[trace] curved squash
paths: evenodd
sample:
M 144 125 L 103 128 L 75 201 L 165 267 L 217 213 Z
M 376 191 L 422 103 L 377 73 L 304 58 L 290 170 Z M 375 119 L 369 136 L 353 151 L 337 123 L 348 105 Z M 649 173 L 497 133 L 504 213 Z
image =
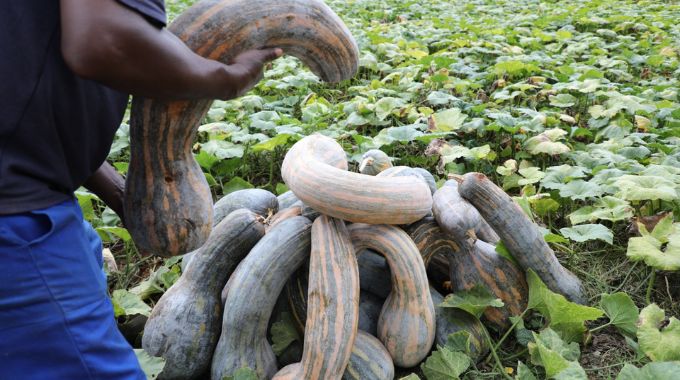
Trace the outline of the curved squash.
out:
M 428 216 L 406 227 L 405 230 L 413 240 L 420 252 L 424 262 L 427 272 L 428 278 L 434 287 L 446 295 L 452 291 L 449 264 L 449 257 L 459 250 L 458 244 L 441 230 L 432 216 Z
M 201 246 L 208 237 L 212 224 L 212 199 L 206 180 L 191 151 L 198 126 L 212 103 L 210 99 L 191 101 L 163 101 L 134 97 L 130 121 L 131 143 L 131 156 L 125 192 L 125 213 L 130 233 L 140 250 L 166 256 L 183 254 Z M 207 58 L 227 62 L 245 50 L 270 46 L 282 48 L 287 53 L 298 57 L 324 80 L 332 82 L 350 78 L 358 68 L 358 51 L 356 43 L 341 20 L 321 0 L 204 0 L 195 4 L 178 17 L 168 28 L 197 53 Z
M 390 158 L 387 154 L 382 151 L 378 149 L 371 149 L 362 155 L 362 160 L 359 166 L 359 172 L 362 174 L 370 175 L 374 176 L 383 171 L 387 169 L 392 167 L 392 163 Z
M 470 232 L 474 232 L 476 237 L 486 242 L 496 244 L 501 240 L 496 233 L 482 217 L 477 209 L 467 201 L 461 197 L 458 191 L 458 183 L 454 180 L 449 180 L 433 195 L 433 213 L 438 223 L 444 231 L 451 235 L 455 240 L 460 242 L 468 238 Z
M 432 346 L 435 334 L 435 311 L 429 291 L 429 286 L 423 261 L 417 248 L 408 235 L 398 227 L 386 225 L 353 224 L 348 228 L 356 250 L 370 249 L 383 254 L 390 268 L 392 283 L 392 289 L 383 306 L 378 324 L 378 336 L 390 353 L 396 365 L 403 367 L 411 367 L 416 365 L 426 357 Z
M 519 206 L 502 190 L 481 173 L 468 173 L 462 177 L 459 189 L 460 195 L 474 205 L 489 224 L 499 235 L 507 249 L 524 269 L 532 269 L 552 291 L 562 294 L 573 302 L 585 303 L 581 281 L 575 275 L 561 265 L 553 251 L 545 241 L 537 225 L 528 218 Z
M 278 200 L 276 196 L 270 192 L 262 189 L 245 189 L 230 193 L 219 199 L 213 206 L 214 225 L 218 224 L 222 219 L 235 210 L 243 208 L 248 209 L 266 218 L 277 213 L 279 209 Z
M 406 176 L 415 176 L 421 178 L 425 181 L 430 191 L 433 195 L 437 190 L 436 182 L 434 178 L 431 173 L 424 169 L 420 168 L 413 168 L 405 166 L 395 166 L 384 170 L 377 174 L 377 176 L 393 177 Z
M 311 222 L 303 217 L 293 217 L 282 222 L 268 232 L 252 249 L 248 255 L 239 265 L 231 276 L 227 285 L 226 297 L 220 338 L 213 355 L 212 363 L 211 378 L 219 380 L 226 376 L 231 376 L 237 370 L 245 366 L 255 370 L 260 378 L 271 378 L 277 371 L 276 357 L 267 339 L 268 324 L 277 299 L 288 279 L 309 255 L 311 243 Z
M 432 298 L 435 305 L 437 325 L 436 330 L 436 344 L 439 346 L 446 346 L 449 335 L 461 331 L 467 331 L 470 335 L 470 353 L 473 359 L 478 362 L 486 356 L 490 348 L 485 337 L 484 327 L 479 320 L 470 314 L 460 309 L 454 308 L 445 308 L 437 306 L 443 302 L 444 297 L 431 287 L 430 289 Z
M 293 191 L 288 190 L 277 197 L 279 205 L 279 209 L 282 210 L 286 209 L 292 206 L 297 202 L 300 200 L 294 195 Z
M 524 274 L 514 263 L 495 252 L 495 246 L 491 245 L 480 240 L 473 242 L 467 239 L 459 243 L 447 234 L 431 219 L 426 218 L 412 226 L 409 232 L 418 247 L 424 247 L 421 253 L 425 257 L 437 257 L 445 254 L 449 263 L 449 276 L 453 292 L 472 288 L 475 284 L 480 284 L 487 288 L 493 295 L 501 299 L 505 305 L 501 308 L 487 308 L 484 314 L 485 318 L 501 330 L 509 326 L 509 317 L 521 314 L 526 307 L 528 299 L 528 289 Z
M 250 250 L 264 234 L 264 227 L 259 216 L 248 210 L 242 209 L 233 212 L 216 226 L 205 245 L 200 249 L 177 282 L 162 296 L 152 311 L 146 324 L 142 341 L 143 348 L 152 356 L 162 356 L 167 362 L 160 376 L 164 379 L 192 379 L 200 377 L 209 370 L 212 354 L 219 337 L 221 312 L 220 291 L 229 276 L 239 262 Z
M 354 344 L 348 365 L 342 377 L 342 380 L 393 380 L 395 371 L 393 362 L 388 352 L 379 340 L 363 331 L 359 331 Z
M 312 227 L 312 245 L 309 274 L 308 307 L 302 359 L 300 363 L 296 363 L 283 368 L 273 379 L 317 380 L 340 380 L 348 363 L 357 332 L 359 299 L 359 282 L 358 269 L 352 244 L 346 227 L 343 221 L 323 215 L 315 220 Z
M 334 139 L 320 135 L 310 135 L 297 142 L 286 155 L 282 167 L 283 179 L 296 196 L 306 204 L 323 214 L 349 221 L 378 224 L 409 224 L 421 218 L 431 211 L 432 199 L 429 189 L 425 183 L 418 178 L 408 177 L 375 177 L 347 171 L 347 163 L 343 149 Z

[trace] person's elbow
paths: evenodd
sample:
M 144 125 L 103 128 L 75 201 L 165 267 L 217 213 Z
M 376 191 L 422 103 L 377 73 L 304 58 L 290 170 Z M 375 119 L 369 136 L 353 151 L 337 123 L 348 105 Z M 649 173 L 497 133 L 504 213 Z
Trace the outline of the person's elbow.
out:
M 73 30 L 62 34 L 61 46 L 61 50 L 64 61 L 69 68 L 77 75 L 85 79 L 98 80 L 102 80 L 108 75 L 110 70 L 126 60 L 126 51 L 124 37 L 120 33 L 105 26 L 98 27 L 94 26 L 77 30 Z

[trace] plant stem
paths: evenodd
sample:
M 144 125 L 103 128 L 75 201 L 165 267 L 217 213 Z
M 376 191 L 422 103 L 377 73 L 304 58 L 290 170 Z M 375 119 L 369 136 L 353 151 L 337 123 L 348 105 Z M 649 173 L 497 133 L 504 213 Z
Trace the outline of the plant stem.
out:
M 611 321 L 605 324 L 594 328 L 589 330 L 590 333 L 593 333 L 609 326 L 612 324 Z
M 647 305 L 651 304 L 651 295 L 656 279 L 656 270 L 652 267 L 652 272 L 650 276 L 646 292 L 645 298 Z
M 527 308 L 518 316 L 518 320 L 514 323 L 511 326 L 505 333 L 493 348 L 495 350 L 496 350 L 501 346 L 504 341 L 515 328 L 524 317 L 526 313 L 527 313 L 529 309 Z
M 498 355 L 487 329 L 484 325 L 482 329 L 484 331 L 484 335 L 487 342 L 489 346 L 493 357 L 499 370 L 503 376 L 505 378 L 509 380 L 514 380 L 507 373 Z M 479 318 L 476 319 L 481 323 Z

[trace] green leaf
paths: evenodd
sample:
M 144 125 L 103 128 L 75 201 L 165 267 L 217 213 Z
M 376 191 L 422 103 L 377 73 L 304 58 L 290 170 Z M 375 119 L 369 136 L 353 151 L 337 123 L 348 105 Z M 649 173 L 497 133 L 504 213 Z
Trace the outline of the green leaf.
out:
M 247 367 L 244 367 L 234 372 L 233 376 L 227 376 L 222 379 L 224 380 L 259 380 L 259 379 L 256 372 L 252 369 Z
M 211 154 L 204 150 L 201 150 L 199 153 L 194 155 L 195 159 L 204 170 L 210 170 L 215 163 L 219 161 L 219 158 Z
M 124 242 L 128 242 L 132 240 L 130 233 L 125 228 L 121 227 L 106 226 L 102 226 L 95 229 L 100 236 L 104 241 L 111 241 L 111 239 L 106 238 L 102 235 L 110 234 L 115 236 L 120 239 Z
M 462 352 L 455 351 L 451 351 L 444 347 L 439 347 L 438 350 L 434 351 L 421 366 L 422 371 L 428 380 L 456 380 L 471 364 L 470 358 Z
M 531 200 L 530 202 L 536 214 L 542 217 L 547 215 L 553 212 L 558 210 L 560 207 L 560 203 L 550 198 L 540 198 L 535 200 Z
M 518 181 L 518 185 L 522 186 L 539 182 L 545 175 L 545 173 L 541 171 L 538 167 L 528 167 L 524 168 L 520 168 L 518 171 L 523 178 Z
M 270 151 L 274 150 L 276 147 L 286 145 L 289 140 L 293 135 L 283 133 L 282 134 L 278 134 L 274 137 L 267 140 L 259 143 L 251 147 L 253 152 Z
M 575 200 L 584 200 L 587 198 L 593 198 L 598 197 L 603 194 L 604 190 L 600 186 L 596 184 L 591 182 L 578 179 L 579 180 L 574 180 L 565 185 L 561 186 L 559 190 L 561 197 L 565 198 L 569 198 Z
M 273 351 L 277 356 L 281 355 L 288 346 L 295 341 L 301 341 L 299 334 L 293 322 L 291 315 L 289 313 L 283 312 L 280 320 L 272 324 L 271 330 L 272 344 Z
M 525 143 L 525 147 L 529 153 L 533 155 L 542 154 L 557 155 L 571 151 L 568 146 L 558 141 L 566 134 L 566 131 L 556 128 L 554 129 L 548 130 L 536 136 L 529 138 Z
M 475 284 L 471 289 L 456 292 L 447 296 L 439 306 L 442 307 L 450 307 L 462 309 L 479 318 L 487 307 L 503 307 L 504 303 L 499 299 L 494 297 L 487 288 L 479 284 Z
M 633 209 L 626 200 L 610 196 L 605 196 L 595 201 L 595 203 L 591 206 L 585 206 L 568 215 L 572 224 L 579 224 L 587 221 L 592 222 L 599 220 L 620 221 L 632 218 L 633 214 Z
M 557 333 L 549 328 L 547 328 L 538 334 L 534 333 L 534 342 L 530 342 L 528 346 L 531 357 L 532 364 L 543 366 L 546 372 L 547 378 L 554 379 L 579 379 L 588 380 L 585 372 L 578 362 L 580 352 L 578 344 L 574 342 L 570 343 L 563 341 Z
M 559 94 L 555 96 L 550 96 L 550 104 L 555 107 L 566 108 L 574 106 L 577 102 L 577 98 L 569 94 L 563 93 L 564 94 Z
M 583 242 L 598 239 L 613 245 L 613 232 L 605 226 L 600 224 L 583 224 L 567 228 L 561 228 L 560 233 L 565 237 L 576 242 Z
M 402 99 L 398 98 L 390 97 L 384 97 L 377 101 L 375 104 L 374 112 L 379 120 L 384 120 L 395 110 L 405 105 L 405 103 Z
M 584 324 L 586 320 L 595 320 L 599 318 L 603 315 L 602 311 L 598 309 L 573 303 L 569 301 L 563 296 L 549 290 L 533 270 L 527 270 L 527 280 L 529 287 L 529 295 L 528 308 L 537 310 L 548 319 L 550 327 L 561 334 L 564 339 L 570 342 L 577 341 L 581 341 L 584 333 L 586 329 Z
M 610 294 L 602 294 L 600 305 L 609 319 L 611 324 L 617 327 L 622 333 L 634 336 L 637 330 L 636 324 L 639 316 L 639 311 L 638 309 L 628 294 L 621 292 Z
M 658 200 L 656 199 L 671 201 L 676 200 L 678 197 L 675 184 L 671 181 L 665 178 L 657 176 L 646 176 L 624 175 L 614 181 L 613 185 L 619 188 L 619 192 L 616 195 L 621 198 L 631 201 L 648 200 Z
M 115 317 L 126 315 L 131 315 L 140 314 L 145 316 L 149 316 L 151 311 L 151 307 L 144 303 L 139 296 L 123 289 L 118 289 L 113 291 L 111 299 L 114 307 L 114 313 Z
M 134 349 L 135 354 L 140 365 L 148 380 L 156 379 L 163 369 L 165 365 L 165 360 L 161 357 L 154 357 L 149 355 L 145 350 L 141 349 Z
M 680 228 L 676 228 L 674 232 L 667 237 L 668 241 L 664 251 L 661 250 L 663 243 L 659 240 L 650 235 L 639 237 L 634 237 L 629 239 L 626 255 L 633 261 L 643 261 L 648 265 L 661 270 L 680 270 Z
M 459 351 L 464 353 L 469 356 L 471 352 L 471 335 L 469 331 L 461 330 L 454 333 L 449 334 L 447 338 L 446 348 L 452 351 Z
M 92 222 L 96 217 L 94 210 L 93 202 L 99 201 L 99 199 L 96 195 L 89 192 L 83 191 L 76 191 L 75 194 L 84 217 L 87 221 Z
M 626 363 L 615 380 L 677 380 L 680 372 L 680 362 L 674 361 L 676 362 L 653 362 L 647 364 L 640 369 L 629 363 Z
M 419 376 L 413 373 L 405 377 L 400 378 L 399 380 L 421 380 Z
M 238 158 L 242 157 L 244 153 L 244 148 L 242 145 L 238 145 L 231 142 L 220 140 L 211 140 L 201 145 L 201 149 L 207 153 L 216 157 L 221 160 L 237 157 Z
M 680 361 L 680 321 L 674 317 L 671 317 L 667 320 L 663 309 L 659 308 L 656 304 L 651 304 L 643 309 L 640 313 L 637 332 L 638 342 L 642 351 L 653 361 Z
M 233 177 L 230 181 L 223 185 L 222 189 L 223 191 L 223 195 L 226 195 L 232 192 L 239 190 L 254 188 L 254 186 L 247 181 L 240 177 Z
M 567 165 L 562 165 L 560 166 L 554 166 L 546 169 L 546 174 L 541 181 L 542 186 L 546 188 L 555 190 L 561 188 L 566 183 L 574 179 L 584 178 L 586 175 L 584 168 Z
M 468 115 L 463 114 L 459 108 L 453 108 L 447 110 L 441 111 L 434 114 L 435 126 L 434 132 L 445 132 L 457 130 L 461 128 L 464 122 Z
M 520 361 L 521 362 L 518 362 L 517 370 L 517 374 L 515 378 L 515 380 L 537 380 L 535 376 L 531 370 L 524 363 Z

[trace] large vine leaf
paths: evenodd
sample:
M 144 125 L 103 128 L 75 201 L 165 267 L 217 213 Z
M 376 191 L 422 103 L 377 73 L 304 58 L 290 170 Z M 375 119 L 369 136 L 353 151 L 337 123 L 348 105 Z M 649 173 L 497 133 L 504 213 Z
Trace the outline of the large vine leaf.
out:
M 680 373 L 680 362 L 653 362 L 647 364 L 640 369 L 629 363 L 626 363 L 615 380 L 677 380 L 678 376 Z
M 550 328 L 546 328 L 538 334 L 533 332 L 534 341 L 528 344 L 531 360 L 533 364 L 543 366 L 549 379 L 559 379 L 588 380 L 585 372 L 578 362 L 580 352 L 578 343 L 573 342 L 567 343 L 561 339 L 559 335 Z
M 627 251 L 626 255 L 633 261 L 643 261 L 648 265 L 661 270 L 680 270 L 680 223 L 671 224 L 673 217 L 671 213 L 665 217 L 661 219 L 652 232 L 648 233 L 642 224 L 639 224 L 639 229 L 643 236 L 629 239 Z M 662 248 L 665 243 L 665 248 Z
M 131 315 L 140 314 L 145 316 L 149 316 L 151 311 L 151 307 L 144 303 L 140 297 L 140 296 L 124 289 L 118 289 L 113 291 L 111 299 L 114 309 L 114 316 L 116 317 L 126 315 Z
M 598 239 L 613 245 L 613 232 L 605 226 L 600 224 L 583 224 L 567 228 L 561 228 L 560 233 L 565 237 L 576 242 L 583 242 Z
M 634 336 L 637 331 L 637 326 L 636 326 L 639 316 L 639 310 L 628 294 L 621 292 L 611 294 L 602 294 L 600 302 L 600 307 L 602 308 L 609 319 L 611 324 L 627 335 Z
M 674 317 L 666 319 L 665 312 L 655 304 L 651 304 L 642 310 L 639 317 L 637 335 L 640 348 L 648 357 L 654 361 L 680 361 L 680 321 Z
M 448 295 L 439 306 L 442 307 L 449 307 L 458 308 L 464 310 L 478 318 L 483 314 L 487 307 L 503 307 L 504 303 L 499 299 L 493 296 L 487 288 L 477 284 L 470 289 L 461 291 Z
M 452 351 L 444 347 L 440 347 L 430 355 L 430 356 L 421 366 L 422 371 L 428 380 L 456 380 L 471 365 L 471 361 L 469 357 L 463 353 L 458 351 Z
M 547 318 L 551 328 L 561 334 L 562 338 L 570 342 L 581 341 L 586 330 L 584 322 L 588 320 L 596 320 L 602 316 L 603 312 L 599 309 L 573 303 L 567 300 L 564 296 L 550 291 L 533 270 L 527 270 L 527 280 L 529 287 L 529 295 L 528 308 L 537 310 Z

